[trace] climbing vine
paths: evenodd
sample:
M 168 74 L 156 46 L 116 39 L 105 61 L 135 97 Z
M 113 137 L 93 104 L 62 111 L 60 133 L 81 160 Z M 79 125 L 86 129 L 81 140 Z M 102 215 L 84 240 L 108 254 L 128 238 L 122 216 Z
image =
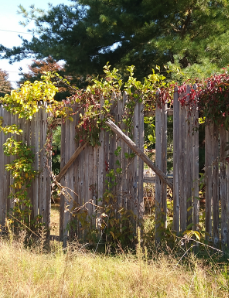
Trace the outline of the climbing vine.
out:
M 10 95 L 6 95 L 0 101 L 6 110 L 20 118 L 31 120 L 35 114 L 43 107 L 49 115 L 47 120 L 48 128 L 45 147 L 48 157 L 52 148 L 53 133 L 59 124 L 58 119 L 62 121 L 73 120 L 73 115 L 79 115 L 76 127 L 76 139 L 81 143 L 87 143 L 92 146 L 99 145 L 99 134 L 102 129 L 109 129 L 105 123 L 107 119 L 114 119 L 114 109 L 121 94 L 126 93 L 127 99 L 124 108 L 123 117 L 118 125 L 124 122 L 128 134 L 132 131 L 134 109 L 137 102 L 143 102 L 145 110 L 154 110 L 157 104 L 162 105 L 166 102 L 173 104 L 172 99 L 175 83 L 167 81 L 165 76 L 161 74 L 160 67 L 141 82 L 134 78 L 134 66 L 128 66 L 129 78 L 124 82 L 117 69 L 113 69 L 107 64 L 104 68 L 104 77 L 100 79 L 94 78 L 85 90 L 79 89 L 69 85 L 67 80 L 55 74 L 48 74 L 40 80 L 33 83 L 27 82 L 17 90 L 13 90 Z M 229 110 L 228 97 L 229 75 L 225 74 L 210 77 L 205 82 L 196 82 L 196 87 L 190 89 L 189 95 L 185 94 L 189 82 L 177 87 L 180 102 L 184 105 L 188 105 L 192 109 L 198 101 L 201 117 L 212 119 L 219 124 L 229 126 Z M 32 167 L 34 159 L 31 148 L 11 136 L 4 145 L 4 154 L 16 156 L 14 161 L 5 167 L 11 173 L 13 180 L 10 197 L 15 203 L 13 213 L 26 222 L 31 214 L 31 205 L 27 190 L 33 179 L 38 174 Z M 110 183 L 120 175 L 122 171 L 117 165 L 116 173 L 108 169 L 107 191 L 104 195 L 105 209 L 104 213 L 109 214 L 109 219 L 113 218 L 112 204 L 116 199 L 112 192 Z M 72 95 L 60 102 L 53 99 L 58 89 L 55 85 L 61 82 L 69 87 Z M 107 216 L 104 225 L 106 222 L 108 235 L 114 240 L 120 239 L 120 223 L 114 224 L 108 221 Z M 22 130 L 15 124 L 7 126 L 1 117 L 0 129 L 5 133 L 22 134 Z M 51 81 L 55 75 L 55 84 Z M 123 218 L 128 215 L 123 213 Z
M 33 169 L 34 155 L 32 152 L 32 148 L 28 146 L 23 141 L 19 141 L 12 136 L 13 134 L 22 135 L 23 131 L 19 126 L 14 124 L 10 125 L 5 125 L 3 116 L 0 119 L 0 131 L 6 134 L 12 133 L 3 145 L 4 154 L 15 157 L 13 161 L 6 165 L 6 170 L 10 172 L 12 178 L 12 182 L 10 186 L 10 193 L 9 197 L 13 202 L 13 208 L 10 213 L 13 213 L 13 218 L 17 219 L 15 226 L 20 226 L 20 224 L 33 226 L 35 228 L 39 226 L 39 216 L 32 222 L 30 221 L 31 209 L 32 205 L 28 193 L 28 189 L 30 186 L 32 181 L 38 173 Z M 42 81 L 37 81 L 33 83 L 27 82 L 17 90 L 13 90 L 10 95 L 6 94 L 0 101 L 1 105 L 3 105 L 5 110 L 15 115 L 18 115 L 18 118 L 24 118 L 28 120 L 32 119 L 33 115 L 38 112 L 39 108 L 43 108 L 43 105 L 39 105 L 40 101 L 50 103 L 54 102 L 53 98 L 57 90 L 57 89 L 51 82 L 48 77 L 44 77 Z
M 11 172 L 13 178 L 13 182 L 10 186 L 10 193 L 9 198 L 13 200 L 14 204 L 13 210 L 14 217 L 16 217 L 19 222 L 22 222 L 27 225 L 29 224 L 29 217 L 31 214 L 31 208 L 32 206 L 28 194 L 27 190 L 31 185 L 32 180 L 34 179 L 37 174 L 37 172 L 33 169 L 32 165 L 34 161 L 34 156 L 32 152 L 30 147 L 26 146 L 23 142 L 14 140 L 13 138 L 8 138 L 6 142 L 3 146 L 4 152 L 8 156 L 14 156 L 16 157 L 12 163 L 6 165 L 6 170 Z M 33 225 L 36 223 L 34 221 Z
M 159 101 L 162 103 L 166 98 L 166 101 L 170 101 L 172 105 L 172 100 L 175 88 L 176 88 L 179 95 L 179 100 L 182 105 L 190 107 L 190 112 L 198 105 L 199 114 L 200 118 L 203 122 L 206 120 L 225 127 L 228 131 L 229 125 L 229 76 L 227 72 L 228 66 L 223 74 L 216 74 L 202 81 L 196 80 L 192 82 L 190 81 L 186 81 L 181 85 L 175 84 L 171 84 L 164 87 L 159 90 Z M 189 85 L 189 92 L 186 91 Z
M 158 74 L 153 70 L 152 74 L 145 78 L 144 82 L 137 81 L 134 77 L 134 66 L 128 67 L 129 77 L 125 83 L 117 69 L 110 70 L 110 65 L 107 64 L 104 68 L 105 77 L 100 80 L 96 78 L 92 80 L 86 90 L 81 90 L 71 86 L 67 80 L 55 74 L 50 73 L 43 77 L 41 81 L 30 82 L 26 82 L 18 89 L 12 91 L 10 95 L 5 95 L 5 97 L 0 99 L 1 104 L 4 105 L 4 109 L 20 118 L 31 120 L 33 117 L 41 108 L 46 110 L 49 116 L 47 121 L 48 128 L 45 147 L 48 157 L 52 148 L 52 143 L 53 133 L 58 125 L 58 118 L 62 121 L 71 120 L 75 113 L 79 115 L 78 125 L 76 127 L 76 137 L 80 143 L 87 143 L 93 146 L 99 145 L 99 134 L 102 129 L 108 129 L 104 122 L 109 118 L 113 118 L 113 109 L 117 103 L 118 98 L 121 93 L 126 92 L 128 97 L 124 109 L 124 116 L 120 121 L 125 122 L 128 131 L 132 131 L 132 123 L 134 108 L 137 102 L 144 102 L 147 109 L 154 109 L 158 98 L 156 94 L 157 88 L 167 88 L 168 84 L 158 68 Z M 13 155 L 15 158 L 13 162 L 6 165 L 6 169 L 10 171 L 13 181 L 11 188 L 10 198 L 15 202 L 13 212 L 20 219 L 27 223 L 31 214 L 31 205 L 27 190 L 33 179 L 38 174 L 33 168 L 34 156 L 31 148 L 21 141 L 12 137 L 7 139 L 4 145 L 4 151 L 6 155 Z M 59 102 L 54 100 L 54 96 L 58 90 L 56 86 L 60 81 L 70 88 L 72 95 L 65 100 Z M 22 130 L 15 124 L 9 126 L 4 124 L 4 119 L 1 119 L 0 128 L 4 133 L 18 134 L 22 134 Z M 55 83 L 52 83 L 52 79 L 55 75 Z M 111 196 L 107 194 L 107 198 L 111 198 Z
M 130 74 L 128 79 L 125 83 L 116 68 L 110 70 L 110 65 L 107 64 L 104 68 L 105 77 L 100 80 L 94 78 L 86 90 L 78 89 L 70 90 L 73 92 L 72 96 L 60 103 L 55 101 L 48 109 L 53 118 L 62 116 L 62 121 L 66 121 L 67 117 L 71 120 L 72 116 L 77 113 L 79 114 L 79 121 L 76 130 L 76 137 L 81 142 L 86 142 L 93 146 L 97 144 L 99 145 L 99 132 L 103 129 L 109 129 L 105 126 L 105 122 L 108 118 L 113 119 L 112 109 L 116 106 L 119 95 L 124 92 L 126 93 L 128 97 L 124 109 L 123 118 L 122 120 L 126 125 L 128 132 L 132 131 L 132 125 L 134 109 L 137 102 L 144 102 L 146 109 L 155 109 L 156 103 L 158 99 L 156 93 L 158 88 L 167 88 L 169 83 L 165 81 L 166 77 L 158 72 L 157 75 L 153 69 L 153 74 L 149 75 L 143 82 L 137 81 L 134 77 L 134 66 L 127 67 L 127 70 Z M 67 84 L 66 80 L 58 76 L 59 80 L 63 83 Z

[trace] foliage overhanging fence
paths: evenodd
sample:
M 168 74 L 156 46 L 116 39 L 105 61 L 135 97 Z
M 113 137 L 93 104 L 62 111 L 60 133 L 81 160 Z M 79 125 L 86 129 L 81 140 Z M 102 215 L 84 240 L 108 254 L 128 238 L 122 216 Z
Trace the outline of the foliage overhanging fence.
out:
M 218 128 L 206 120 L 205 139 L 205 187 L 206 191 L 205 202 L 205 210 L 200 210 L 199 186 L 200 182 L 199 169 L 199 132 L 198 107 L 181 104 L 178 99 L 178 90 L 175 90 L 173 104 L 173 224 L 172 229 L 177 233 L 189 230 L 203 230 L 203 223 L 200 224 L 200 218 L 205 221 L 205 238 L 216 246 L 220 244 L 229 246 L 228 240 L 229 190 L 229 171 L 226 162 L 226 144 L 228 140 L 228 132 L 222 127 Z M 118 158 L 124 170 L 128 161 L 122 156 L 126 152 L 131 152 L 125 143 L 109 132 L 101 131 L 100 136 L 101 147 L 86 147 L 63 180 L 69 188 L 74 189 L 76 205 L 80 206 L 90 201 L 96 205 L 100 205 L 100 200 L 103 196 L 105 188 L 106 163 L 110 169 L 115 168 L 114 159 L 114 151 L 119 145 L 122 149 Z M 136 156 L 129 169 L 122 177 L 116 189 L 118 196 L 117 204 L 132 210 L 136 215 L 141 217 L 143 213 L 143 165 L 141 160 Z M 156 108 L 155 114 L 156 120 L 156 166 L 166 174 L 167 170 L 167 104 Z M 167 226 L 167 199 L 167 185 L 160 178 L 156 176 L 155 190 L 156 240 L 160 241 L 163 231 Z M 76 117 L 73 122 L 62 125 L 63 142 L 61 148 L 65 153 L 62 157 L 62 167 L 78 145 L 72 141 L 74 134 L 72 130 L 77 122 Z M 144 130 L 143 119 L 144 115 L 142 104 L 137 104 L 135 109 L 134 124 L 134 141 L 143 149 L 143 138 Z M 125 96 L 117 101 L 118 105 L 114 113 L 116 122 L 124 132 L 125 130 L 124 124 L 120 121 L 125 100 Z M 61 237 L 67 236 L 67 225 L 70 220 L 70 215 L 63 211 L 66 204 L 63 197 L 62 202 L 62 208 Z M 91 205 L 87 211 L 87 216 L 91 216 L 91 223 L 95 224 L 96 216 L 92 216 L 96 208 Z M 75 231 L 78 236 L 82 237 L 80 220 Z M 186 92 L 186 101 L 188 102 L 191 87 L 188 86 Z M 137 135 L 142 137 L 138 140 L 135 139 Z M 70 145 L 68 139 L 75 144 Z M 70 208 L 75 208 L 72 204 Z M 67 153 L 68 148 L 71 152 Z
M 178 99 L 178 91 L 175 89 L 173 104 L 173 230 L 178 233 L 189 229 L 198 230 L 202 229 L 199 217 L 204 217 L 205 223 L 205 239 L 216 245 L 229 246 L 229 166 L 226 162 L 228 151 L 229 134 L 224 127 L 212 123 L 210 119 L 206 119 L 205 132 L 205 209 L 200 211 L 199 186 L 199 153 L 198 106 L 181 105 Z M 72 238 L 75 234 L 80 239 L 86 238 L 89 226 L 99 227 L 101 216 L 101 208 L 108 185 L 112 185 L 115 196 L 113 203 L 117 213 L 122 207 L 132 211 L 135 216 L 135 228 L 144 211 L 143 188 L 143 162 L 140 157 L 131 155 L 132 151 L 126 144 L 111 131 L 101 130 L 99 137 L 100 146 L 86 146 L 61 180 L 61 183 L 69 195 L 61 198 L 60 217 L 60 238 L 66 243 L 67 237 Z M 8 112 L 1 105 L 0 114 L 3 119 L 3 125 L 17 124 L 23 128 L 23 135 L 15 137 L 32 147 L 35 157 L 34 169 L 39 172 L 28 191 L 33 206 L 30 220 L 35 219 L 37 215 L 41 215 L 44 222 L 49 229 L 50 213 L 51 179 L 44 148 L 47 130 L 47 113 L 41 108 L 31 121 L 19 119 Z M 166 104 L 161 107 L 157 106 L 155 111 L 156 135 L 156 166 L 167 175 L 167 108 Z M 5 169 L 5 165 L 14 159 L 4 155 L 2 146 L 8 136 L 1 133 L 0 138 L 0 171 L 1 175 L 0 186 L 0 198 L 1 202 L 0 215 L 1 225 L 4 226 L 6 217 L 14 204 L 13 200 L 9 200 L 10 186 L 13 182 L 9 174 Z M 156 240 L 160 241 L 164 228 L 168 226 L 167 213 L 167 206 L 168 200 L 166 183 L 156 176 L 155 190 Z M 75 128 L 79 120 L 79 113 L 74 113 L 73 121 L 67 120 L 62 124 L 61 135 L 61 168 L 63 168 L 80 144 L 80 140 L 75 140 Z M 137 146 L 143 150 L 144 146 L 144 108 L 142 103 L 137 103 L 133 115 L 133 128 L 130 134 Z M 124 106 L 128 99 L 126 94 L 122 95 L 113 95 L 114 106 L 111 115 L 115 123 L 126 133 L 127 128 L 122 120 Z M 112 176 L 107 175 L 113 168 L 116 181 L 112 181 Z M 186 101 L 189 97 L 190 87 L 186 89 Z

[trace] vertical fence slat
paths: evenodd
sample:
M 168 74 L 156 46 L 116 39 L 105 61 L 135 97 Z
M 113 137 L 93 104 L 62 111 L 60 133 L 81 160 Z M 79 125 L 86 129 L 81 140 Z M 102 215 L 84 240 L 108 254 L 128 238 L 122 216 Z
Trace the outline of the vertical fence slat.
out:
M 185 190 L 186 192 L 185 185 L 185 181 L 187 177 L 188 176 L 184 175 L 185 167 L 185 155 L 187 151 L 186 150 L 186 142 L 185 144 L 186 137 L 185 132 L 186 134 L 185 126 L 186 122 L 185 121 L 186 111 L 186 107 L 179 104 L 180 119 L 179 132 L 180 137 L 179 140 L 179 154 L 180 164 L 179 171 L 180 191 L 180 228 L 183 233 L 186 229 L 187 225 L 187 199 L 185 195 Z
M 220 191 L 221 211 L 221 238 L 223 249 L 224 249 L 226 244 L 227 244 L 228 231 L 227 220 L 227 202 L 226 197 L 227 193 L 226 184 L 226 166 L 225 162 L 226 156 L 226 131 L 225 127 L 221 127 L 220 130 L 220 181 Z
M 73 169 L 73 178 L 74 188 L 75 195 L 73 195 L 74 199 L 74 201 L 73 203 L 75 207 L 79 207 L 80 206 L 79 187 L 79 160 L 81 155 L 79 155 L 72 165 Z M 76 218 L 77 215 L 75 215 L 75 235 L 76 234 L 79 239 L 80 237 L 80 226 L 78 218 Z M 79 115 L 77 112 L 77 114 L 73 116 L 74 122 L 73 120 L 74 126 L 78 125 L 79 119 Z M 75 140 L 75 148 L 78 148 L 80 143 L 79 140 Z
M 156 242 L 160 242 L 160 237 L 161 217 L 161 204 L 162 194 L 161 179 L 156 174 L 155 193 L 155 238 Z M 162 167 L 162 157 L 161 159 L 162 152 L 161 131 L 162 124 L 161 113 L 162 115 L 161 107 L 157 105 L 156 107 L 155 116 L 155 124 L 156 144 L 156 165 L 160 170 Z
M 34 156 L 34 160 L 33 167 L 34 170 L 39 171 L 39 144 L 38 140 L 40 133 L 40 129 L 39 120 L 40 116 L 39 115 L 41 111 L 39 110 L 34 116 L 34 117 L 31 124 L 31 145 Z M 38 197 L 39 199 L 38 190 L 39 180 L 38 175 L 36 175 L 31 184 L 32 191 L 31 194 L 32 211 L 31 216 L 31 220 L 34 220 L 38 215 Z
M 162 103 L 162 106 L 156 106 L 155 118 L 156 128 L 155 126 L 156 134 L 156 166 L 160 169 L 166 174 L 167 170 L 167 105 Z M 156 221 L 156 241 L 159 242 L 160 238 L 160 228 L 162 224 L 165 228 L 166 226 L 167 199 L 167 185 L 157 176 L 156 176 L 155 199 L 156 209 L 155 213 Z
M 75 227 L 73 223 L 71 222 L 75 219 L 73 219 L 73 214 L 74 214 L 73 210 L 75 207 L 75 203 L 74 205 L 75 200 L 74 187 L 75 174 L 74 167 L 75 164 L 73 163 L 68 170 L 66 174 L 66 178 L 68 182 L 68 189 L 69 197 L 68 206 L 69 212 L 67 220 L 68 220 L 68 224 L 67 222 L 68 228 L 69 240 L 72 240 L 74 236 L 75 232 Z M 76 150 L 75 137 L 75 124 L 76 126 L 75 120 L 74 122 L 75 118 L 74 116 L 73 121 L 69 122 L 69 131 L 68 148 L 69 146 L 68 153 L 68 161 Z
M 140 219 L 143 218 L 144 208 L 143 189 L 143 178 L 144 166 L 144 162 L 139 157 L 139 171 L 138 178 L 139 176 L 138 185 L 138 199 L 139 213 L 138 215 Z M 139 148 L 144 151 L 144 108 L 143 103 L 139 103 Z
M 88 149 L 88 201 L 92 203 L 90 204 L 89 203 L 87 207 L 88 211 L 88 214 L 91 226 L 93 226 L 93 216 L 96 214 L 93 214 L 93 206 L 92 204 L 94 203 L 93 200 L 94 193 L 93 192 L 93 186 L 94 180 L 93 182 L 94 174 L 94 149 L 91 145 Z
M 213 160 L 212 153 L 212 146 L 213 136 L 212 138 L 213 132 L 213 124 L 211 123 L 206 123 L 205 130 L 205 182 L 206 186 L 205 201 L 205 214 L 206 214 L 205 218 L 206 238 L 207 242 L 211 239 L 212 235 L 212 201 L 213 195 L 212 182 L 213 184 L 212 178 L 213 180 L 212 173 L 212 164 Z
M 7 177 L 6 186 L 6 195 L 5 199 L 7 203 L 7 212 L 10 214 L 12 214 L 11 209 L 14 205 L 14 198 L 9 198 L 9 194 L 14 192 L 12 188 L 9 186 L 13 184 L 13 180 L 11 174 L 10 176 L 10 172 L 7 172 L 6 177 Z M 13 124 L 12 117 L 13 119 L 13 114 L 12 116 L 9 112 L 5 111 L 6 112 L 6 116 L 7 122 L 6 120 L 6 125 L 10 125 Z M 12 163 L 15 157 L 11 155 L 11 156 L 6 157 L 5 162 L 5 164 Z M 5 140 L 6 140 L 10 137 L 12 137 L 12 134 L 10 134 L 6 136 Z
M 39 188 L 41 200 L 40 201 L 40 205 L 39 212 L 40 210 L 40 215 L 42 215 L 42 222 L 46 224 L 47 217 L 46 212 L 47 214 L 46 205 L 46 199 L 47 201 L 46 192 L 46 187 L 47 189 L 46 181 L 48 173 L 47 174 L 46 159 L 46 154 L 44 146 L 45 144 L 46 139 L 47 115 L 45 110 L 43 109 L 42 108 L 42 113 L 41 132 L 41 156 L 42 154 L 41 163 L 41 169 L 40 190 Z
M 184 183 L 184 189 L 185 187 L 184 194 L 184 199 L 186 203 L 186 214 L 187 222 L 186 227 L 187 225 L 190 230 L 190 224 L 192 224 L 192 193 L 193 176 L 192 171 L 193 170 L 192 163 L 193 162 L 192 157 L 192 122 L 191 111 L 189 105 L 186 106 L 185 125 L 185 161 L 184 165 L 185 169 L 184 176 L 185 176 Z M 190 98 L 190 87 L 188 84 L 186 92 L 187 95 L 186 102 L 187 104 Z
M 121 160 L 123 161 L 121 162 L 122 168 L 122 193 L 121 195 L 123 200 L 122 204 L 125 209 L 127 209 L 128 192 L 127 181 L 127 172 L 128 160 L 125 155 L 127 152 L 128 154 L 128 147 L 126 143 L 124 142 L 122 142 Z M 122 98 L 123 102 L 123 112 L 124 112 L 127 96 L 125 92 L 124 93 Z M 121 128 L 124 132 L 126 128 L 125 122 L 124 124 L 122 120 L 121 127 Z
M 97 226 L 96 216 L 97 208 L 95 206 L 98 202 L 98 146 L 95 146 L 93 149 L 93 168 L 94 166 L 93 173 L 93 189 L 92 187 L 93 195 L 93 202 L 94 206 L 93 207 L 93 211 L 92 211 L 94 216 L 92 218 L 94 227 L 95 226 Z
M 226 244 L 228 249 L 229 247 L 229 234 L 228 236 L 229 230 L 229 164 L 227 161 L 226 166 L 226 219 L 227 235 L 227 242 Z M 228 143 L 229 141 L 229 133 L 227 130 L 226 132 L 226 143 Z M 226 155 L 227 153 L 227 157 L 229 153 L 229 150 L 227 150 Z
M 213 144 L 212 142 L 213 152 L 213 233 L 214 245 L 217 245 L 219 242 L 219 177 L 218 158 L 218 145 L 219 147 L 218 138 L 218 129 L 214 123 Z
M 199 218 L 199 135 L 198 114 L 198 108 L 195 104 L 193 115 L 193 137 L 192 135 L 193 141 L 193 191 L 193 228 L 194 230 L 198 230 Z
M 104 191 L 104 166 L 105 162 L 104 149 L 104 138 L 105 134 L 104 130 L 101 130 L 99 136 L 99 141 L 101 145 L 100 145 L 99 150 L 99 154 L 98 173 L 98 198 L 99 200 L 98 205 L 101 205 Z M 101 108 L 103 107 L 104 103 L 104 99 L 101 95 L 100 100 L 100 104 Z M 103 118 L 103 116 L 100 117 Z
M 179 153 L 179 127 L 180 123 L 179 122 L 179 109 L 178 94 L 178 90 L 176 86 L 175 89 L 174 95 L 173 110 L 173 227 L 176 232 L 179 232 L 179 214 L 180 210 L 179 193 L 179 157 L 178 159 Z
M 133 171 L 132 193 L 134 195 L 132 196 L 133 202 L 133 208 L 132 210 L 138 219 L 138 208 L 139 210 L 138 201 L 138 163 L 139 157 L 136 155 L 135 155 L 133 163 L 134 166 Z M 139 104 L 136 104 L 135 106 L 133 120 L 134 118 L 133 129 L 133 140 L 137 145 L 139 148 L 139 116 L 138 118 L 139 110 Z
M 66 142 L 66 126 L 67 128 L 66 122 L 61 124 L 61 153 L 60 170 L 64 167 L 64 166 L 66 162 L 65 152 Z M 65 198 L 62 194 L 61 196 L 60 203 L 60 226 L 59 224 L 60 230 L 59 234 L 60 236 L 60 240 L 63 241 L 64 239 L 64 227 L 65 205 Z M 65 175 L 61 180 L 60 182 L 63 187 L 64 187 L 66 183 L 65 179 Z
M 123 207 L 122 204 L 122 193 L 123 191 L 122 178 L 119 177 L 123 174 L 118 174 L 117 177 L 116 198 L 117 196 L 117 211 L 121 209 Z M 121 96 L 121 94 L 120 93 L 117 97 L 117 111 L 118 109 L 117 118 L 117 122 L 120 127 L 122 122 L 123 106 L 123 100 Z M 122 164 L 122 150 L 123 152 L 122 143 L 123 145 L 122 140 L 118 139 L 117 142 L 117 148 L 121 148 L 121 149 L 120 153 L 116 156 L 115 155 L 116 162 L 118 161 L 119 163 L 120 164 L 115 167 L 117 168 L 121 168 L 123 171 Z
M 163 104 L 162 109 L 162 147 L 161 162 L 162 166 L 161 170 L 166 174 L 167 172 L 167 104 Z M 167 185 L 162 180 L 162 206 L 162 220 L 164 227 L 166 227 L 167 209 Z
M 5 204 L 4 199 L 5 199 L 4 194 L 4 174 L 5 170 L 4 159 L 4 153 L 3 149 L 4 137 L 4 133 L 2 132 L 0 132 L 0 178 L 1 176 L 0 183 L 0 218 L 1 230 L 2 232 L 2 228 L 5 224 L 5 214 L 4 209 Z M 2 105 L 0 105 L 0 115 L 2 123 L 3 127 L 4 125 L 4 110 Z

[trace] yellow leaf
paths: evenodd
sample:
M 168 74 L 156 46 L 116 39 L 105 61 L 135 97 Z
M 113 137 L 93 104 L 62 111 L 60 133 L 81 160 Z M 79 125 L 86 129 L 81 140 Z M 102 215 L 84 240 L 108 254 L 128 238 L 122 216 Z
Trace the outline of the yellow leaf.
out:
M 197 231 L 193 231 L 194 236 L 195 235 L 198 240 L 200 240 L 200 233 Z
M 115 236 L 113 232 L 111 230 L 110 233 L 112 236 L 114 240 L 115 238 Z

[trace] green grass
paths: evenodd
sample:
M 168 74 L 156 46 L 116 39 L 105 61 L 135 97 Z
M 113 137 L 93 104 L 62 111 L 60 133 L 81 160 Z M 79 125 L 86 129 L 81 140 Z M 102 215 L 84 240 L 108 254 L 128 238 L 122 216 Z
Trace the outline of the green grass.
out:
M 59 243 L 55 242 L 51 242 L 51 250 L 45 254 L 39 243 L 31 249 L 25 249 L 23 246 L 23 238 L 17 242 L 0 239 L 0 297 L 82 297 L 137 297 L 201 297 L 229 297 L 227 267 L 207 266 L 193 256 L 189 256 L 188 261 L 184 264 L 179 263 L 172 255 L 158 254 L 154 256 L 154 260 L 150 260 L 146 261 L 141 251 L 135 256 L 128 254 L 124 254 L 115 256 L 106 256 L 84 251 L 77 243 L 73 244 L 63 251 Z

